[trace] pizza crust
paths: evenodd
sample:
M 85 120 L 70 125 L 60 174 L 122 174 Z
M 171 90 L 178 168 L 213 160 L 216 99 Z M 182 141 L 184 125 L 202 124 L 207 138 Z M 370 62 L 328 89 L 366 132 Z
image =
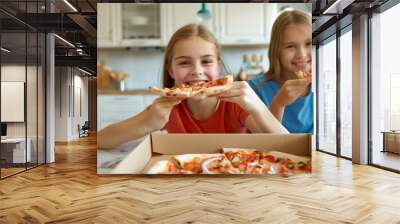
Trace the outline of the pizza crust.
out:
M 224 92 L 230 89 L 231 87 L 231 85 L 226 85 L 222 86 L 215 86 L 206 88 L 202 90 L 197 94 L 200 96 L 211 96 L 219 94 Z
M 149 88 L 150 92 L 151 92 L 157 95 L 167 97 L 182 97 L 187 98 L 185 97 L 190 97 L 193 95 L 193 91 L 183 90 L 178 90 L 171 91 L 171 90 L 167 88 L 161 89 L 154 86 L 150 86 Z
M 162 160 L 153 164 L 147 172 L 147 174 L 168 174 L 168 168 L 171 164 L 171 162 L 167 160 Z
M 150 86 L 149 88 L 150 92 L 154 93 L 161 96 L 165 96 L 167 94 L 168 90 L 164 89 L 161 89 L 154 86 Z
M 307 72 L 300 70 L 296 72 L 295 73 L 297 77 L 297 78 L 302 79 L 306 78 L 311 76 L 311 74 Z
M 302 79 L 304 78 L 304 72 L 300 70 L 296 72 L 295 73 L 297 77 L 297 78 Z
M 260 163 L 265 164 L 271 164 L 271 168 L 273 168 L 279 174 L 283 176 L 287 176 L 296 173 L 311 173 L 311 169 L 312 164 L 311 163 L 311 159 L 306 157 L 300 156 L 295 155 L 287 153 L 275 151 L 269 151 L 271 152 L 262 153 L 262 157 L 265 157 L 260 159 Z M 268 161 L 268 159 L 266 160 L 263 159 L 269 155 L 274 157 L 278 159 L 277 161 L 273 162 Z
M 309 158 L 295 155 L 278 151 L 270 151 L 266 153 L 268 155 L 272 155 L 279 158 L 285 158 L 298 162 L 305 162 L 309 161 Z

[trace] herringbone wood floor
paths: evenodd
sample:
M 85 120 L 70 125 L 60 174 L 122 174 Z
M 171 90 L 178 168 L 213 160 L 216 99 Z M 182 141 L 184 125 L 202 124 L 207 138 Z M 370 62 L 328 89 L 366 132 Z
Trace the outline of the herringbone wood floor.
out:
M 228 177 L 224 178 L 200 177 L 168 177 L 98 176 L 96 172 L 96 152 L 95 137 L 90 137 L 78 142 L 57 145 L 55 164 L 43 166 L 4 180 L 0 182 L 0 223 L 154 223 L 362 223 L 400 223 L 400 175 L 367 166 L 352 165 L 351 162 L 318 152 L 313 153 L 313 165 L 314 171 L 311 176 L 294 176 L 289 178 L 273 177 Z

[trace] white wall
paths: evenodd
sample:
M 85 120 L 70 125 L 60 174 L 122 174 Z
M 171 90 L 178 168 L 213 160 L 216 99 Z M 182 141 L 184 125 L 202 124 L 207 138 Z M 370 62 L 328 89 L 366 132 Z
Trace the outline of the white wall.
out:
M 83 122 L 88 120 L 88 78 L 87 76 L 75 75 L 75 82 L 74 84 L 75 86 L 80 88 L 81 90 L 82 112 L 82 114 L 83 115 L 79 116 L 80 122 Z M 80 73 L 78 74 L 82 74 L 84 73 Z
M 83 125 L 88 119 L 88 81 L 87 77 L 82 77 L 83 73 L 76 69 L 69 67 L 56 67 L 55 109 L 55 122 L 56 126 L 55 141 L 70 141 L 79 137 L 78 128 L 78 124 Z M 77 105 L 81 105 L 82 113 L 81 114 Z
M 36 73 L 36 68 L 31 66 L 25 67 L 25 65 L 2 65 L 1 68 L 1 81 L 11 81 L 26 82 L 25 78 L 26 72 L 26 68 L 27 70 L 29 75 L 34 70 Z M 25 137 L 25 122 L 7 122 L 7 136 L 10 137 Z M 27 93 L 27 97 L 33 96 L 37 97 L 36 96 L 36 91 L 33 93 Z M 1 110 L 5 110 L 8 108 L 1 108 Z M 31 120 L 28 116 L 28 120 L 30 121 Z
M 69 115 L 68 110 L 69 105 L 68 100 L 69 100 L 68 91 L 69 82 L 68 69 L 67 67 L 56 67 L 55 70 L 55 141 L 68 141 L 68 119 Z
M 2 65 L 1 68 L 1 77 L 2 81 L 20 81 L 25 82 L 25 65 Z M 28 66 L 28 70 L 32 69 L 33 68 Z
M 79 136 L 78 127 L 78 123 L 81 127 L 83 125 L 85 121 L 88 121 L 88 79 L 87 77 L 80 76 L 84 73 L 80 73 L 76 74 L 78 70 L 74 70 L 74 91 L 72 92 L 73 96 L 71 96 L 71 99 L 75 99 L 73 100 L 75 101 L 70 104 L 75 106 L 72 109 L 72 114 L 71 125 L 70 136 L 72 136 L 72 138 L 78 138 Z

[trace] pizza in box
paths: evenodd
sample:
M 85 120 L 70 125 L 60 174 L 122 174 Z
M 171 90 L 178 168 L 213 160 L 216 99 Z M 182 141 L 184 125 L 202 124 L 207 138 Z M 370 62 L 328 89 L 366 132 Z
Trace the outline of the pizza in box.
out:
M 159 161 L 152 166 L 147 172 L 147 174 L 247 174 L 270 175 L 275 175 L 288 176 L 294 174 L 311 173 L 312 167 L 310 158 L 276 151 L 263 152 L 255 149 L 223 148 L 220 153 L 208 154 L 186 154 L 173 156 L 168 160 Z

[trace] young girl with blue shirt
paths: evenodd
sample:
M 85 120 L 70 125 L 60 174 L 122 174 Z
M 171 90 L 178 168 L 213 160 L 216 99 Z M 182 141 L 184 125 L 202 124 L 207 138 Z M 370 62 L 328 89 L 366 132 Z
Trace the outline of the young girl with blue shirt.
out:
M 311 76 L 299 77 L 295 74 L 299 71 L 304 71 L 307 75 L 311 73 L 312 46 L 311 19 L 310 15 L 300 11 L 295 10 L 282 13 L 276 20 L 272 28 L 272 33 L 269 50 L 270 69 L 262 76 L 257 77 L 249 81 L 250 85 L 257 94 L 269 108 L 272 113 L 283 125 L 290 133 L 313 133 L 313 128 L 314 124 L 313 119 L 313 93 L 311 90 Z

